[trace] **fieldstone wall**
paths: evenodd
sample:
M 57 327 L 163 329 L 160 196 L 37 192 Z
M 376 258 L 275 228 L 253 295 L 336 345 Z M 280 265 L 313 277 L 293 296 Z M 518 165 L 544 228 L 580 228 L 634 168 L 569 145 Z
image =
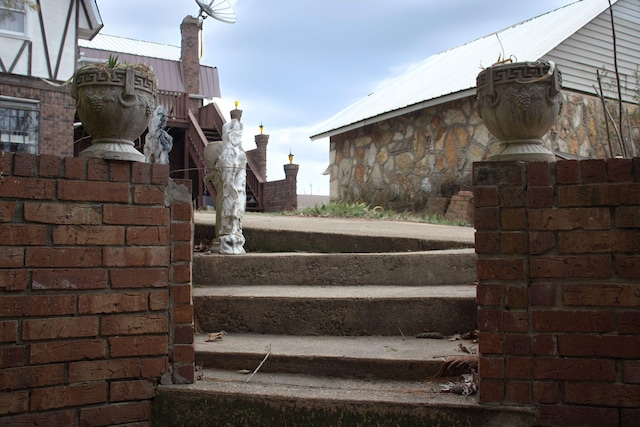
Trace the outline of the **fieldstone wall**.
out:
M 360 202 L 395 210 L 425 211 L 445 215 L 449 198 L 461 190 L 469 190 L 472 162 L 483 160 L 498 148 L 498 142 L 487 130 L 476 111 L 476 98 L 474 96 L 407 114 L 332 137 L 330 144 L 330 169 L 331 201 Z M 603 110 L 598 98 L 566 92 L 564 96 L 564 106 L 562 116 L 543 141 L 549 148 L 570 158 L 604 158 L 610 155 L 609 143 L 607 142 Z M 625 134 L 631 135 L 637 147 L 640 142 L 639 130 L 640 123 L 637 106 L 626 106 L 635 110 Z M 613 144 L 613 156 L 621 154 L 620 148 Z

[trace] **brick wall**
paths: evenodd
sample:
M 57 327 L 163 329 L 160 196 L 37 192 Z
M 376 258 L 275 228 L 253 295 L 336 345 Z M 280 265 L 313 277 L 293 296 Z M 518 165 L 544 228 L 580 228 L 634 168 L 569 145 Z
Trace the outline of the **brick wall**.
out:
M 475 216 L 478 287 L 478 321 L 480 332 L 480 402 L 487 404 L 537 406 L 539 424 L 547 426 L 633 426 L 640 420 L 640 269 L 640 158 L 611 160 L 561 161 L 554 163 L 477 163 L 474 167 Z
M 189 190 L 168 180 L 168 166 L 102 160 L 0 152 L 0 425 L 74 425 L 93 426 L 131 423 L 148 424 L 154 389 L 159 382 L 193 382 L 194 357 L 191 295 L 192 215 Z
M 263 198 L 263 210 L 266 212 L 273 212 L 291 210 L 297 209 L 297 174 L 300 166 L 296 164 L 288 164 L 284 166 L 286 179 L 282 180 L 267 182 L 264 183 Z
M 0 95 L 31 100 L 38 100 L 40 104 L 39 143 L 39 154 L 47 154 L 61 156 L 73 156 L 73 125 L 75 110 L 75 100 L 71 97 L 69 85 L 55 86 L 46 83 L 40 79 L 4 73 L 0 73 Z

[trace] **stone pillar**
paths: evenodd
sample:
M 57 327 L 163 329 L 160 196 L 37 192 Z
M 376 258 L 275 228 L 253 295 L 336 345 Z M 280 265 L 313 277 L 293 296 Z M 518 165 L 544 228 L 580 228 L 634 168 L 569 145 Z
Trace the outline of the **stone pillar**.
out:
M 269 135 L 260 133 L 262 134 L 255 135 L 256 151 L 254 158 L 258 170 L 253 172 L 258 176 L 262 178 L 265 182 L 267 179 L 267 168 L 266 164 L 267 154 L 267 146 L 269 139 Z
M 191 98 L 192 95 L 200 95 L 200 32 L 202 29 L 202 20 L 191 16 L 186 16 L 180 26 L 181 32 L 181 59 L 185 92 L 190 96 L 189 107 L 195 114 L 201 106 L 202 102 L 200 98 Z

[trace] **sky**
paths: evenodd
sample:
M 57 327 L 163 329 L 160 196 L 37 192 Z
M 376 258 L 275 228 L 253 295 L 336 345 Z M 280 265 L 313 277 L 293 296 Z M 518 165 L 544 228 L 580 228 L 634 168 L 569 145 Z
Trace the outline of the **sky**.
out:
M 222 98 L 219 102 L 227 120 L 235 100 L 239 102 L 244 125 L 243 146 L 246 151 L 255 148 L 254 139 L 262 122 L 265 134 L 270 135 L 267 151 L 267 177 L 269 181 L 284 179 L 283 165 L 288 163 L 287 155 L 291 152 L 299 169 L 297 184 L 297 194 L 329 195 L 329 177 L 323 174 L 329 163 L 329 138 L 311 141 L 310 137 L 319 124 L 428 57 L 576 1 L 573 0 L 230 0 L 237 17 L 236 24 L 228 24 L 209 18 L 203 21 L 203 63 L 218 68 Z M 180 45 L 180 24 L 187 15 L 198 15 L 199 8 L 194 0 L 97 0 L 104 26 L 101 33 L 178 46 Z

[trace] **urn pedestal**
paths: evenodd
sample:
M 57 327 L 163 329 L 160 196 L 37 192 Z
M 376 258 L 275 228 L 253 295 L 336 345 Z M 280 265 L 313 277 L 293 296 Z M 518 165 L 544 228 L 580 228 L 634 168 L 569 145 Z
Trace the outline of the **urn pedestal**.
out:
M 562 108 L 561 83 L 561 75 L 554 63 L 546 61 L 509 63 L 491 66 L 481 71 L 477 77 L 478 112 L 487 128 L 501 143 L 499 151 L 487 159 L 494 161 L 540 161 L 555 162 L 555 155 L 543 146 L 541 138 L 547 133 L 556 120 Z
M 134 140 L 142 134 L 155 107 L 157 84 L 157 79 L 149 67 L 144 65 L 108 67 L 104 64 L 86 66 L 77 70 L 74 76 L 72 87 L 72 95 L 76 100 L 77 113 L 84 127 L 92 137 L 92 145 L 80 153 L 80 157 L 94 157 L 108 159 L 144 162 L 146 157 L 135 148 Z

